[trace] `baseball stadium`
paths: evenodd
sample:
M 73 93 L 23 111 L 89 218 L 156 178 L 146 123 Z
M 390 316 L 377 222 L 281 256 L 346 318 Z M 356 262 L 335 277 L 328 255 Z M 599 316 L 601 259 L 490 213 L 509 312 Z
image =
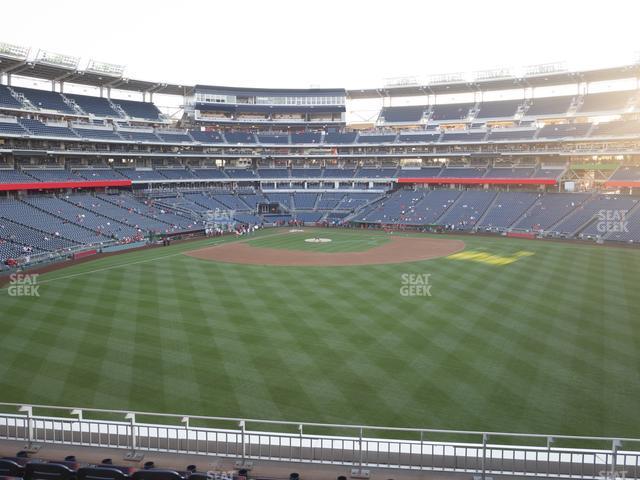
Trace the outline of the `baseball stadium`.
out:
M 640 61 L 598 68 L 570 69 L 562 62 L 415 78 L 393 78 L 375 88 L 277 88 L 254 86 L 164 83 L 152 78 L 129 78 L 123 66 L 11 43 L 0 43 L 0 478 L 34 480 L 394 479 L 523 477 L 614 480 L 640 477 L 640 107 Z

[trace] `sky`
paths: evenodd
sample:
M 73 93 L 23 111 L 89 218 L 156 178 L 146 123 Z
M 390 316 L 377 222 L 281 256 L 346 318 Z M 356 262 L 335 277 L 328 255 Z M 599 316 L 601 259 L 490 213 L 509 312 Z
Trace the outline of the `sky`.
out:
M 106 2 L 83 0 L 22 0 L 4 3 L 0 32 L 0 41 L 30 47 L 33 54 L 39 49 L 81 57 L 81 67 L 90 59 L 126 65 L 125 77 L 190 85 L 196 84 L 296 88 L 321 87 L 364 88 L 382 86 L 389 77 L 410 76 L 425 78 L 432 75 L 565 61 L 570 69 L 595 68 L 632 63 L 640 58 L 640 37 L 638 33 L 640 0 L 574 0 L 496 1 L 324 0 L 317 2 L 298 0 L 232 0 L 220 1 L 110 0 Z

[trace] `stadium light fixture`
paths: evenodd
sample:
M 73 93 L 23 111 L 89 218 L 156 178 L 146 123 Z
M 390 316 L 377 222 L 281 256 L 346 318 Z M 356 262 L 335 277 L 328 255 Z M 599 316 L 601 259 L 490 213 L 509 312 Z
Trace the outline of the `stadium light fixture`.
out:
M 104 62 L 100 62 L 90 59 L 85 71 L 93 73 L 102 74 L 113 77 L 120 77 L 124 74 L 125 66 L 121 65 Z
M 30 51 L 30 48 L 11 44 L 2 42 L 0 42 L 0 55 L 17 59 L 22 60 L 26 60 Z
M 524 66 L 524 75 L 527 76 L 541 75 L 557 73 L 564 72 L 568 71 L 567 65 L 565 61 L 556 62 L 534 65 Z
M 499 67 L 501 68 L 490 69 L 478 71 L 474 73 L 474 81 L 485 81 L 492 80 L 510 78 L 514 76 L 511 69 L 507 67 Z
M 45 51 L 46 50 L 39 50 L 36 56 L 36 62 L 70 69 L 77 69 L 81 57 L 76 57 L 68 55 Z

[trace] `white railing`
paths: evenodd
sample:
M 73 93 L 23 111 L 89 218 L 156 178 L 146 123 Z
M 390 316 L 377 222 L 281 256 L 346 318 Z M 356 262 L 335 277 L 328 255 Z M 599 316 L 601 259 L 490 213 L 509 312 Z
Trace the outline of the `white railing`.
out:
M 262 460 L 341 465 L 357 469 L 386 468 L 432 471 L 474 473 L 482 476 L 503 474 L 540 477 L 593 479 L 600 478 L 639 478 L 640 439 L 441 430 L 275 421 L 221 417 L 212 417 L 111 410 L 27 405 L 0 403 L 0 433 L 0 439 L 23 441 L 29 446 L 40 443 L 116 448 L 132 452 L 159 452 L 210 455 L 233 458 L 243 461 Z

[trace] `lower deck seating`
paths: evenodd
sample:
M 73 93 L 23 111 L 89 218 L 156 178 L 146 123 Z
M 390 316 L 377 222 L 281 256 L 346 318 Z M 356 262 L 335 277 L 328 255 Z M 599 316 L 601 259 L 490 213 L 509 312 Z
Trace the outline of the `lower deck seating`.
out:
M 626 196 L 610 195 L 598 195 L 583 204 L 570 215 L 561 223 L 553 229 L 559 233 L 569 235 L 575 234 L 581 238 L 588 238 L 605 237 L 609 234 L 625 233 L 624 230 L 628 230 L 634 226 L 629 220 L 629 213 L 640 203 L 640 199 Z
M 609 230 L 603 236 L 605 240 L 624 242 L 632 242 L 636 243 L 640 242 L 640 209 L 636 208 L 627 214 L 619 220 L 615 219 L 611 221 L 608 225 Z
M 10 199 L 0 201 L 0 218 L 8 220 L 12 222 L 32 229 L 40 232 L 40 234 L 49 238 L 60 238 L 69 241 L 77 245 L 85 244 L 87 245 L 100 244 L 111 239 L 110 237 L 94 230 L 69 221 L 63 221 L 58 217 L 44 210 L 21 201 Z
M 453 230 L 470 230 L 475 227 L 481 217 L 486 211 L 497 196 L 497 192 L 473 191 L 465 191 L 459 198 L 455 205 L 450 208 L 438 221 L 437 223 Z
M 137 197 L 131 193 L 101 194 L 73 193 L 62 195 L 25 195 L 21 199 L 7 198 L 0 200 L 0 260 L 57 251 L 82 246 L 92 246 L 143 236 L 149 233 L 171 233 L 202 229 L 202 223 L 197 219 L 199 214 L 219 210 L 231 212 L 236 221 L 253 224 L 287 222 L 292 219 L 308 223 L 324 222 L 337 223 L 346 218 L 357 223 L 427 227 L 443 227 L 448 230 L 473 231 L 509 231 L 546 232 L 551 235 L 588 239 L 602 238 L 607 241 L 640 242 L 640 198 L 619 194 L 559 193 L 492 191 L 478 189 L 461 190 L 448 188 L 426 189 L 406 189 L 387 194 L 355 192 L 346 190 L 317 192 L 254 191 L 247 188 L 237 192 L 221 186 L 208 190 L 166 193 L 161 191 L 154 194 L 158 199 Z M 258 205 L 277 202 L 281 208 L 279 213 L 258 213 Z M 85 178 L 92 173 L 86 169 L 77 171 Z
M 505 230 L 512 226 L 533 204 L 539 198 L 539 194 L 527 192 L 499 192 L 493 203 L 484 216 L 478 223 L 478 227 L 488 230 Z
M 584 194 L 578 193 L 574 194 L 564 193 L 549 193 L 536 200 L 535 204 L 531 210 L 525 213 L 522 219 L 514 225 L 514 228 L 529 230 L 548 230 L 559 221 L 581 205 L 585 201 L 589 198 L 589 194 Z
M 133 227 L 106 217 L 95 213 L 87 209 L 82 208 L 70 201 L 71 197 L 67 195 L 66 200 L 54 197 L 43 197 L 35 196 L 24 199 L 25 202 L 58 218 L 65 222 L 73 223 L 92 230 L 105 236 L 118 239 L 131 238 L 135 237 L 139 232 Z

